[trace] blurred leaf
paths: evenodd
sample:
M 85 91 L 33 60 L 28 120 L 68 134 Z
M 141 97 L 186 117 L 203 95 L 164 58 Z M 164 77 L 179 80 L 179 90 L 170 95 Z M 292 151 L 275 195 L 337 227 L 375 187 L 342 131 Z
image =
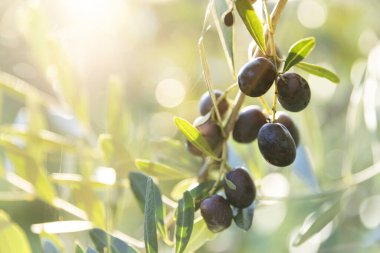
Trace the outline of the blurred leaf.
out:
M 225 0 L 215 0 L 214 4 L 215 8 L 213 12 L 214 20 L 224 52 L 226 57 L 227 63 L 233 75 L 235 76 L 234 55 L 233 44 L 233 26 L 228 27 L 222 22 L 221 21 L 223 17 L 223 15 L 229 8 Z
M 305 220 L 305 222 L 301 228 L 298 234 L 295 238 L 293 242 L 293 246 L 298 246 L 300 245 L 309 239 L 314 235 L 319 232 L 329 223 L 335 218 L 340 211 L 342 207 L 340 199 L 334 203 L 330 205 L 327 209 L 323 206 L 310 217 L 310 219 Z
M 124 91 L 123 86 L 121 80 L 117 77 L 114 76 L 109 79 L 108 86 L 107 104 L 108 108 L 107 113 L 107 132 L 111 134 L 115 139 L 124 139 L 123 133 L 127 131 L 125 121 L 125 112 L 127 108 L 123 106 L 125 100 L 124 97 Z
M 315 38 L 313 37 L 310 37 L 299 40 L 290 47 L 287 58 L 286 58 L 284 67 L 283 72 L 287 71 L 293 66 L 300 62 L 314 49 L 315 45 Z
M 136 172 L 130 172 L 129 175 L 130 183 L 132 191 L 137 200 L 141 210 L 144 212 L 145 210 L 147 183 L 150 178 L 142 173 Z M 157 224 L 158 229 L 165 239 L 167 234 L 164 224 L 164 220 L 165 212 L 162 200 L 160 191 L 157 185 L 152 182 L 153 187 L 154 199 L 155 213 Z
M 102 229 L 94 228 L 89 231 L 90 237 L 94 244 L 96 248 L 100 253 L 107 252 L 109 252 L 104 250 L 108 248 L 112 251 L 109 253 L 122 253 L 135 252 L 134 248 L 129 247 L 127 243 L 118 238 L 111 235 L 110 235 L 103 230 Z
M 195 177 L 193 178 L 188 178 L 181 181 L 176 184 L 173 188 L 170 194 L 171 198 L 177 201 L 183 197 L 183 193 L 187 190 L 193 185 L 196 184 L 197 180 Z
M 145 205 L 144 212 L 144 234 L 145 248 L 147 253 L 157 253 L 158 251 L 157 237 L 156 230 L 156 226 L 155 203 L 155 199 L 156 195 L 154 190 L 154 186 L 153 182 L 151 178 L 148 178 L 146 185 Z
M 98 146 L 102 153 L 103 157 L 104 160 L 107 164 L 111 162 L 114 157 L 115 149 L 113 143 L 113 139 L 111 135 L 109 134 L 100 134 L 98 138 Z
M 99 252 L 95 250 L 90 247 L 88 247 L 86 251 L 86 253 L 99 253 Z
M 84 253 L 84 252 L 81 246 L 77 243 L 76 244 L 75 249 L 75 253 Z
M 195 127 L 193 126 L 187 121 L 178 117 L 174 117 L 174 121 L 177 127 L 192 144 L 201 151 L 205 154 L 210 156 L 214 158 L 217 158 L 216 154 L 215 154 L 209 146 L 207 142 Z
M 194 252 L 204 245 L 206 242 L 214 238 L 215 234 L 208 230 L 207 226 L 205 222 L 202 217 L 199 217 L 194 223 L 192 233 L 189 241 L 185 250 L 186 253 Z
M 304 145 L 300 144 L 297 149 L 297 153 L 293 168 L 293 169 L 295 173 L 309 188 L 315 192 L 319 192 L 320 188 L 318 180 L 314 172 L 312 165 L 310 161 L 309 155 Z
M 199 185 L 190 190 L 190 194 L 191 194 L 194 200 L 195 210 L 196 210 L 199 208 L 201 201 L 209 196 L 209 192 L 212 188 L 214 186 L 215 182 L 214 180 L 210 180 L 212 181 L 208 181 L 200 183 Z
M 0 249 L 0 253 L 32 253 L 31 249 L 29 245 L 28 240 L 25 234 L 21 228 L 16 224 L 10 221 L 9 217 L 4 211 L 0 210 L 0 240 L 1 244 Z
M 187 173 L 187 172 L 175 169 L 167 165 L 146 160 L 140 159 L 136 159 L 135 162 L 137 168 L 146 173 L 152 176 L 154 176 L 162 180 L 166 180 L 179 179 L 191 177 L 191 174 Z
M 44 253 L 59 253 L 60 251 L 56 245 L 55 247 L 55 245 L 52 241 L 48 240 L 44 240 L 43 243 L 43 247 Z
M 187 191 L 183 194 L 183 198 L 178 202 L 177 214 L 176 229 L 176 253 L 183 253 L 189 241 L 192 231 L 194 219 L 194 204 L 193 199 L 190 193 Z
M 297 67 L 314 75 L 325 78 L 333 82 L 338 84 L 340 81 L 339 77 L 336 74 L 329 70 L 323 67 L 316 65 L 304 62 L 300 62 L 296 64 L 296 68 Z
M 260 49 L 264 54 L 266 51 L 266 46 L 264 34 L 263 26 L 253 7 L 248 0 L 236 0 L 235 5 L 236 3 L 236 8 L 246 27 Z
M 254 204 L 244 209 L 240 209 L 234 208 L 235 209 L 237 213 L 233 217 L 235 224 L 242 229 L 246 231 L 248 231 L 250 228 L 251 227 L 254 214 L 254 208 L 255 208 Z

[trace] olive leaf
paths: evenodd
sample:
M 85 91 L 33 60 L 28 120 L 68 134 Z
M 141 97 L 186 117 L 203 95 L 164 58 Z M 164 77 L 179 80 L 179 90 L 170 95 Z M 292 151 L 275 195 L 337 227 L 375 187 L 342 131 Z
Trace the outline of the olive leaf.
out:
M 174 117 L 174 121 L 177 127 L 191 143 L 192 144 L 203 153 L 214 158 L 215 159 L 217 159 L 217 157 L 210 147 L 207 142 L 200 133 L 196 127 L 192 126 L 189 122 L 184 119 L 178 117 Z
M 250 228 L 251 227 L 254 214 L 254 210 L 255 206 L 253 203 L 252 205 L 246 208 L 242 209 L 234 208 L 234 214 L 233 218 L 236 225 L 240 228 L 246 231 L 248 231 Z
M 190 192 L 186 191 L 183 195 L 183 198 L 179 201 L 177 210 L 176 233 L 176 253 L 183 253 L 189 241 L 192 232 L 194 219 L 194 204 L 193 199 Z
M 301 63 L 296 64 L 296 68 L 297 67 L 314 75 L 325 78 L 333 82 L 338 84 L 340 81 L 339 77 L 333 72 L 323 67 L 316 65 L 304 62 L 299 62 Z
M 266 51 L 266 46 L 263 26 L 253 7 L 248 0 L 236 0 L 235 5 L 236 3 L 236 8 L 246 27 L 258 46 L 263 53 L 267 52 Z
M 284 67 L 283 72 L 287 71 L 293 66 L 300 62 L 305 58 L 306 58 L 309 53 L 314 49 L 315 45 L 315 38 L 313 37 L 309 37 L 300 40 L 295 43 L 290 47 L 287 58 L 286 58 Z
M 162 180 L 180 179 L 187 178 L 191 176 L 188 172 L 175 169 L 167 165 L 147 160 L 140 159 L 136 159 L 135 162 L 136 167 L 140 169 L 142 171 L 152 176 L 154 176 Z
M 153 180 L 150 178 L 148 178 L 146 186 L 145 202 L 144 215 L 144 236 L 145 248 L 147 253 L 157 253 L 158 251 L 158 246 L 156 230 L 156 226 L 155 203 L 155 197 Z

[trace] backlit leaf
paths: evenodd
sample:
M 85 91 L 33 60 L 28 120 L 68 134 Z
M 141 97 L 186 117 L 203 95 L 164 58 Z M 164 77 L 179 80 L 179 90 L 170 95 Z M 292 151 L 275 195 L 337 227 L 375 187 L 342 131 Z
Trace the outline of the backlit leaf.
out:
M 340 81 L 339 77 L 336 74 L 329 70 L 323 67 L 316 65 L 304 62 L 300 62 L 295 66 L 314 75 L 325 78 L 333 82 L 338 84 Z
M 176 233 L 176 253 L 183 253 L 189 241 L 192 231 L 194 219 L 194 204 L 193 199 L 190 193 L 186 191 L 183 196 L 183 198 L 179 201 L 177 210 Z
M 203 218 L 199 217 L 194 223 L 192 233 L 189 241 L 187 246 L 185 250 L 186 253 L 193 252 L 194 252 L 201 247 L 208 241 L 214 238 L 215 234 L 209 230 L 208 229 L 206 224 Z
M 236 8 L 246 27 L 258 46 L 263 53 L 267 52 L 266 51 L 266 46 L 263 26 L 252 5 L 251 5 L 249 0 L 236 0 L 235 5 L 236 3 Z
M 81 247 L 77 242 L 75 248 L 75 253 L 84 253 L 83 249 Z
M 216 154 L 212 151 L 210 147 L 206 141 L 197 129 L 184 119 L 175 116 L 174 121 L 177 127 L 192 144 L 201 151 L 205 154 L 211 156 L 211 157 L 216 158 Z
M 105 251 L 105 249 L 110 249 L 112 253 L 122 253 L 135 252 L 135 250 L 128 246 L 128 244 L 122 240 L 107 233 L 103 230 L 102 229 L 94 228 L 89 231 L 90 237 L 94 244 L 97 250 L 101 253 L 105 252 L 109 252 L 110 251 Z
M 290 49 L 288 53 L 288 55 L 285 61 L 285 63 L 283 71 L 284 72 L 288 71 L 290 68 L 300 62 L 314 49 L 315 45 L 315 38 L 313 37 L 309 37 L 300 40 L 293 44 Z
M 162 180 L 181 179 L 186 178 L 191 176 L 190 174 L 184 171 L 178 170 L 171 167 L 167 165 L 155 162 L 150 161 L 148 160 L 136 159 L 135 162 L 137 168 L 146 173 L 152 176 L 154 176 Z

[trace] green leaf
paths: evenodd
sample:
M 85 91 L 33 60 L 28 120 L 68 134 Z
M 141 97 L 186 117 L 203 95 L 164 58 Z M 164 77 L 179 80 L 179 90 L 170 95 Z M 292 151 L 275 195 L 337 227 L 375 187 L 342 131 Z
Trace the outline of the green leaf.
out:
M 200 183 L 200 184 L 191 190 L 190 189 L 190 194 L 192 195 L 194 202 L 195 206 L 195 210 L 197 210 L 199 208 L 201 201 L 209 196 L 209 192 L 212 188 L 214 186 L 215 182 L 214 180 L 210 180 L 212 181 L 208 181 Z
M 186 191 L 183 196 L 183 198 L 179 201 L 177 210 L 176 233 L 176 253 L 183 253 L 189 241 L 192 231 L 194 219 L 194 204 L 193 199 L 190 192 Z
M 340 81 L 339 77 L 333 72 L 323 67 L 309 63 L 301 62 L 295 66 L 314 75 L 325 78 L 335 83 L 339 83 Z
M 212 233 L 207 227 L 206 223 L 202 217 L 200 217 L 194 222 L 193 229 L 193 230 L 189 241 L 185 250 L 186 253 L 193 252 L 194 252 L 201 247 L 208 241 L 214 238 L 216 234 Z
M 140 207 L 143 213 L 145 209 L 146 197 L 147 182 L 149 177 L 139 172 L 130 172 L 129 175 L 130 183 L 132 191 L 137 200 Z M 165 239 L 167 235 L 164 223 L 165 210 L 163 205 L 160 191 L 157 185 L 153 183 L 153 187 L 155 206 L 155 212 L 157 224 L 158 229 Z
M 191 174 L 187 173 L 187 172 L 175 169 L 167 165 L 161 164 L 162 163 L 153 162 L 148 160 L 136 159 L 135 162 L 137 168 L 146 173 L 152 176 L 154 176 L 162 180 L 182 179 L 185 178 L 191 177 Z
M 264 34 L 263 26 L 253 7 L 248 0 L 236 0 L 235 5 L 236 3 L 236 8 L 238 12 L 249 32 L 262 52 L 265 53 L 266 51 L 266 46 Z
M 153 182 L 151 178 L 148 178 L 147 182 L 145 199 L 144 220 L 144 234 L 145 248 L 147 253 L 157 253 L 158 251 L 158 247 L 156 230 L 156 226 L 155 203 L 155 199 L 154 186 Z
M 75 249 L 75 253 L 84 253 L 84 252 L 82 248 L 79 244 L 80 243 L 76 243 Z
M 189 122 L 184 119 L 175 116 L 174 121 L 177 127 L 192 144 L 201 151 L 205 154 L 214 158 L 217 158 L 216 154 L 214 153 L 210 147 L 207 142 L 196 128 L 189 123 Z
M 49 240 L 44 240 L 43 243 L 43 249 L 44 253 L 59 253 L 60 251 L 56 245 L 51 241 Z
M 242 229 L 246 231 L 248 231 L 250 228 L 251 227 L 254 213 L 254 206 L 252 205 L 248 207 L 243 209 L 237 209 L 237 213 L 235 214 L 233 218 L 236 225 Z
M 129 247 L 127 243 L 122 240 L 107 233 L 103 230 L 98 228 L 94 228 L 89 231 L 90 237 L 94 244 L 97 250 L 101 253 L 105 252 L 105 249 L 110 248 L 111 252 L 109 253 L 121 253 L 134 252 L 134 250 L 130 247 Z
M 227 63 L 233 75 L 235 75 L 234 57 L 233 40 L 233 26 L 229 27 L 224 24 L 221 20 L 223 18 L 223 14 L 227 11 L 229 10 L 229 6 L 227 4 L 225 0 L 215 0 L 214 5 L 215 7 L 213 13 L 214 20 L 223 49 L 226 57 Z
M 86 253 L 99 253 L 99 252 L 89 247 L 88 247 L 86 251 Z
M 1 244 L 0 249 L 0 253 L 8 253 L 12 252 L 23 253 L 30 253 L 32 252 L 30 247 L 26 236 L 22 229 L 16 224 L 12 222 L 9 217 L 4 211 L 0 210 L 0 240 Z
M 339 200 L 327 207 L 323 206 L 310 217 L 307 218 L 293 242 L 293 246 L 298 246 L 305 242 L 305 241 L 309 239 L 315 234 L 319 232 L 329 223 L 334 219 L 342 208 L 341 200 Z
M 283 71 L 284 72 L 288 71 L 291 67 L 302 61 L 305 57 L 306 58 L 309 53 L 314 49 L 315 45 L 315 38 L 313 37 L 309 37 L 300 40 L 293 44 L 290 49 L 288 53 L 288 55 L 285 61 L 285 63 Z

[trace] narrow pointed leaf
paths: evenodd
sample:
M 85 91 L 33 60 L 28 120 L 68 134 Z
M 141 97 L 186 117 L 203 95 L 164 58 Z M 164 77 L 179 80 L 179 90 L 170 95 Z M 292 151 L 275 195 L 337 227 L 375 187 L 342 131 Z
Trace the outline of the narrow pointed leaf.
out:
M 333 82 L 338 84 L 340 81 L 339 77 L 333 72 L 323 67 L 316 65 L 304 62 L 300 62 L 295 66 L 314 75 L 325 78 Z
M 167 165 L 155 162 L 150 161 L 148 160 L 136 159 L 135 163 L 138 169 L 152 176 L 154 176 L 162 180 L 181 179 L 186 178 L 191 176 L 192 175 L 187 172 L 175 169 Z
M 254 213 L 254 206 L 252 205 L 248 207 L 243 209 L 239 209 L 235 210 L 237 211 L 236 215 L 233 216 L 234 221 L 237 226 L 246 231 L 248 231 L 250 228 L 251 227 Z
M 175 116 L 174 121 L 177 127 L 192 144 L 201 151 L 205 154 L 214 158 L 217 158 L 215 153 L 214 153 L 210 147 L 207 142 L 200 133 L 194 126 L 184 119 Z
M 285 63 L 283 71 L 284 72 L 288 71 L 290 68 L 300 62 L 314 49 L 315 45 L 315 38 L 313 37 L 309 37 L 300 40 L 293 44 L 290 49 L 288 53 L 288 55 L 285 61 Z
M 315 213 L 313 215 L 310 219 L 312 219 L 312 221 L 311 226 L 308 218 L 307 220 L 301 228 L 300 231 L 293 242 L 293 246 L 298 246 L 300 245 L 309 239 L 314 235 L 319 232 L 329 223 L 335 218 L 341 209 L 342 207 L 341 200 L 338 200 L 327 208 L 325 210 L 324 206 Z
M 263 26 L 252 5 L 251 5 L 249 0 L 236 0 L 235 5 L 236 3 L 236 8 L 246 27 L 258 46 L 263 53 L 266 51 L 266 46 Z
M 186 253 L 193 252 L 194 252 L 201 247 L 208 241 L 214 238 L 215 234 L 208 229 L 206 224 L 203 218 L 201 217 L 194 222 L 193 229 L 190 239 L 187 246 L 185 250 Z
M 77 243 L 75 247 L 75 253 L 84 253 L 84 252 L 80 245 Z
M 194 219 L 194 204 L 193 199 L 190 192 L 186 191 L 183 196 L 183 198 L 179 201 L 178 206 L 177 212 L 176 233 L 176 253 L 183 253 L 189 241 L 192 231 Z
M 235 75 L 234 57 L 233 40 L 233 26 L 227 27 L 222 21 L 223 16 L 225 12 L 229 10 L 229 8 L 226 2 L 226 0 L 215 0 L 214 5 L 215 7 L 213 12 L 214 20 L 224 52 L 226 57 L 227 63 L 233 75 Z
M 152 179 L 148 178 L 147 182 L 145 199 L 144 220 L 144 234 L 145 248 L 147 253 L 157 253 L 158 251 L 158 247 L 156 229 L 155 201 L 154 186 Z
M 200 183 L 200 184 L 191 190 L 190 191 L 191 196 L 192 196 L 194 201 L 195 209 L 196 210 L 199 208 L 201 201 L 209 196 L 209 192 L 212 188 L 214 186 L 215 182 L 214 180 L 210 180 L 212 181 L 208 181 Z
M 109 234 L 103 230 L 102 229 L 94 228 L 96 229 L 91 229 L 89 232 L 90 237 L 94 244 L 97 250 L 101 253 L 105 252 L 105 249 L 110 249 L 112 253 L 123 253 L 134 252 L 136 251 L 127 244 L 127 243 L 120 239 Z
M 147 182 L 149 177 L 141 173 L 137 172 L 130 172 L 129 175 L 130 183 L 132 191 L 137 200 L 141 210 L 144 212 L 146 199 L 146 194 Z M 160 232 L 165 239 L 167 235 L 164 225 L 164 220 L 165 212 L 164 207 L 162 202 L 161 193 L 157 185 L 153 183 L 154 198 L 155 204 L 155 211 L 157 226 Z
M 88 247 L 86 251 L 86 253 L 100 253 L 98 251 L 93 249 L 90 247 Z

